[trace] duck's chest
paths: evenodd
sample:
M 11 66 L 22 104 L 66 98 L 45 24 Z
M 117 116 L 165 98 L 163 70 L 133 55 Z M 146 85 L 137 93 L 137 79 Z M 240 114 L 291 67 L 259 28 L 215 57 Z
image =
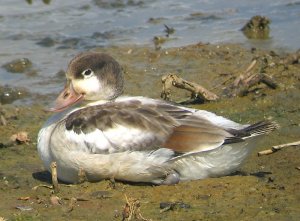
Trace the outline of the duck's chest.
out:
M 53 160 L 51 155 L 50 144 L 50 140 L 52 132 L 54 128 L 54 125 L 49 125 L 51 126 L 45 126 L 39 131 L 37 145 L 37 149 L 41 159 L 43 161 L 44 165 L 48 170 L 50 169 L 50 165 Z
M 66 115 L 64 113 L 61 113 L 54 115 L 48 119 L 40 130 L 38 134 L 37 145 L 37 149 L 46 169 L 50 169 L 50 163 L 54 161 L 53 156 L 51 152 L 51 140 L 54 132 L 57 126 L 58 122 L 62 120 Z

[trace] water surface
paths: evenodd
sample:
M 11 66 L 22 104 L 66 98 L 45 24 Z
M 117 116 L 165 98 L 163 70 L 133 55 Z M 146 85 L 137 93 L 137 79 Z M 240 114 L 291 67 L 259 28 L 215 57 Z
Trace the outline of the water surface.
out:
M 0 86 L 7 85 L 18 87 L 23 87 L 31 92 L 46 94 L 57 92 L 62 85 L 62 80 L 57 78 L 57 71 L 65 69 L 68 62 L 77 52 L 97 47 L 106 47 L 118 45 L 148 45 L 153 48 L 153 36 L 165 36 L 164 24 L 175 29 L 175 33 L 170 36 L 170 40 L 164 44 L 162 48 L 174 47 L 201 42 L 218 43 L 226 42 L 243 44 L 249 47 L 261 47 L 274 50 L 289 50 L 294 51 L 299 48 L 300 22 L 300 1 L 288 0 L 249 1 L 243 0 L 232 0 L 222 1 L 212 0 L 190 1 L 169 0 L 163 1 L 140 1 L 136 0 L 130 1 L 104 1 L 96 0 L 76 1 L 66 0 L 62 1 L 54 0 L 47 4 L 39 0 L 33 0 L 31 4 L 24 0 L 2 0 L 0 8 L 0 63 L 3 64 L 17 58 L 26 57 L 32 61 L 34 70 L 37 74 L 33 75 L 19 74 L 12 74 L 1 68 L 0 73 Z M 247 20 L 255 15 L 261 15 L 269 17 L 272 21 L 271 26 L 271 39 L 260 41 L 247 40 L 240 30 Z

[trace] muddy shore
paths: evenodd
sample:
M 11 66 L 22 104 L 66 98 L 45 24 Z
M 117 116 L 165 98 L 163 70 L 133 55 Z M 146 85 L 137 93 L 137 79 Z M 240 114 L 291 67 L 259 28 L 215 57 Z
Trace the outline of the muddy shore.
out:
M 125 94 L 147 96 L 159 99 L 162 87 L 161 77 L 168 73 L 175 73 L 184 79 L 198 83 L 220 96 L 220 101 L 191 105 L 195 108 L 205 109 L 227 117 L 240 123 L 252 123 L 265 119 L 271 119 L 280 123 L 280 129 L 261 139 L 256 148 L 244 165 L 237 173 L 230 176 L 181 183 L 171 186 L 155 186 L 106 181 L 95 183 L 85 183 L 72 186 L 61 184 L 59 193 L 53 194 L 51 189 L 44 187 L 33 188 L 39 185 L 50 185 L 50 174 L 44 170 L 36 149 L 37 134 L 42 125 L 50 115 L 40 103 L 50 103 L 52 99 L 36 96 L 36 103 L 30 106 L 11 104 L 0 105 L 1 120 L 0 125 L 0 192 L 2 200 L 0 202 L 0 216 L 5 220 L 122 220 L 126 198 L 139 201 L 140 220 L 175 220 L 300 220 L 300 169 L 300 151 L 299 146 L 286 148 L 270 155 L 257 157 L 257 152 L 279 144 L 300 140 L 300 65 L 297 53 L 283 54 L 255 49 L 249 49 L 233 44 L 212 45 L 201 43 L 184 47 L 156 50 L 152 48 L 131 46 L 93 49 L 108 53 L 117 59 L 124 68 L 126 84 Z M 237 77 L 245 70 L 255 57 L 265 61 L 264 72 L 277 82 L 278 88 L 272 89 L 263 84 L 255 85 L 246 96 L 229 97 L 226 91 Z M 173 88 L 172 99 L 177 102 L 189 99 L 190 92 Z M 27 131 L 29 140 L 22 142 L 11 141 L 10 137 L 20 131 Z M 262 63 L 253 68 L 253 72 L 260 72 Z

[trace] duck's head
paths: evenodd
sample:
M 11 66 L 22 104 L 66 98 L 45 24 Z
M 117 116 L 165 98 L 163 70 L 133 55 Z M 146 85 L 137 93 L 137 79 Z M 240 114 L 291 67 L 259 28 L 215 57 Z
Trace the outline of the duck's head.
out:
M 61 92 L 56 100 L 55 105 L 51 110 L 57 112 L 64 110 L 68 107 L 82 100 L 90 101 L 107 100 L 112 100 L 122 94 L 123 90 L 123 77 L 122 70 L 118 62 L 110 56 L 106 54 L 94 52 L 85 52 L 78 55 L 70 61 L 66 74 L 67 82 L 63 91 Z

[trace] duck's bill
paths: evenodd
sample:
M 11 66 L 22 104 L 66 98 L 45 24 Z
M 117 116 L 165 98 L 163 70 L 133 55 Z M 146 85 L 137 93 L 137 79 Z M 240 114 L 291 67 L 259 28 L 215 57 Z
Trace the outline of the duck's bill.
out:
M 59 112 L 64 110 L 71 106 L 72 105 L 78 102 L 83 99 L 83 94 L 75 93 L 77 92 L 73 89 L 72 84 L 67 84 L 65 87 L 65 88 L 58 96 L 53 107 L 48 110 L 54 112 Z

